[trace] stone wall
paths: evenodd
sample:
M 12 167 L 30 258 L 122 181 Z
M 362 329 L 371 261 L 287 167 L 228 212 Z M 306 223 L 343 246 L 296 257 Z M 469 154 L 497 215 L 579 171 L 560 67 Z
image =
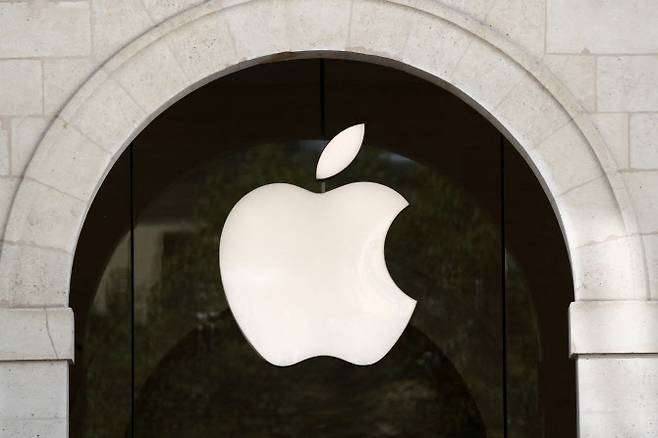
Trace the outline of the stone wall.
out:
M 120 149 L 117 118 L 130 119 L 134 131 L 178 93 L 160 97 L 157 89 L 150 89 L 145 67 L 129 68 L 144 46 L 154 47 L 152 62 L 170 72 L 167 86 L 180 93 L 212 72 L 208 65 L 194 59 L 199 30 L 171 39 L 177 51 L 191 53 L 187 64 L 158 49 L 156 42 L 169 32 L 185 34 L 184 17 L 217 9 L 236 7 L 220 40 L 242 54 L 227 61 L 226 67 L 268 53 L 330 47 L 389 58 L 431 71 L 493 114 L 529 157 L 557 202 L 577 213 L 560 217 L 570 242 L 577 300 L 614 301 L 572 310 L 573 325 L 584 329 L 572 333 L 572 351 L 578 355 L 580 422 L 581 437 L 658 437 L 658 338 L 650 334 L 658 332 L 658 145 L 658 3 L 653 0 L 604 1 L 600 0 L 398 0 L 256 0 L 248 5 L 243 1 L 140 0 L 0 1 L 0 228 L 4 230 L 18 185 L 33 198 L 58 199 L 56 211 L 43 202 L 40 209 L 12 210 L 14 221 L 3 240 L 0 267 L 0 308 L 15 313 L 0 321 L 0 375 L 0 405 L 0 434 L 62 436 L 66 434 L 66 359 L 72 359 L 70 318 L 66 308 L 66 293 L 49 287 L 56 282 L 68 284 L 67 255 L 75 248 L 75 230 L 40 224 L 44 219 L 65 222 L 71 210 L 81 219 L 104 167 Z M 105 73 L 117 80 L 95 102 L 111 115 L 105 130 L 83 131 L 92 124 L 82 116 L 60 113 L 72 96 L 79 98 L 103 82 Z M 612 186 L 620 207 L 623 225 L 612 224 L 612 216 L 599 216 L 602 189 L 589 189 L 599 183 Z M 53 164 L 47 150 L 71 120 L 79 126 L 78 140 L 66 136 L 67 159 Z M 495 92 L 513 91 L 505 86 L 529 72 L 538 80 L 539 89 L 530 80 L 517 101 L 492 92 L 498 64 L 505 65 Z M 494 49 L 479 46 L 461 34 L 463 28 L 494 44 Z M 32 326 L 33 338 L 17 344 L 14 333 Z M 565 116 L 543 97 L 547 89 L 566 109 Z M 543 102 L 547 120 L 537 116 L 527 102 Z M 591 333 L 618 335 L 612 348 Z M 443 22 L 458 23 L 459 30 L 446 39 Z M 557 137 L 548 136 L 550 128 L 571 119 Z M 326 25 L 314 27 L 314 41 L 303 35 L 309 23 Z M 57 274 L 39 267 L 45 257 L 50 266 L 61 266 Z M 505 55 L 517 61 L 524 69 L 508 69 Z M 25 179 L 26 169 L 38 147 L 41 153 Z M 589 165 L 570 168 L 568 154 Z M 490 79 L 469 77 L 469 66 Z M 601 137 L 603 146 L 580 147 Z M 278 30 L 286 28 L 287 41 L 278 40 Z M 561 154 L 556 157 L 547 153 L 546 143 Z M 25 308 L 37 306 L 55 309 L 37 312 Z M 486 69 L 477 63 L 492 59 Z M 509 77 L 509 71 L 519 71 L 518 78 Z M 92 185 L 76 184 L 87 177 Z M 643 302 L 639 310 L 629 300 Z M 74 99 L 66 108 L 80 107 Z M 44 256 L 39 247 L 53 250 Z M 222 44 L 213 47 L 219 57 Z M 221 34 L 215 26 L 207 33 Z M 30 240 L 38 233 L 44 240 Z M 91 147 L 85 137 L 94 138 Z

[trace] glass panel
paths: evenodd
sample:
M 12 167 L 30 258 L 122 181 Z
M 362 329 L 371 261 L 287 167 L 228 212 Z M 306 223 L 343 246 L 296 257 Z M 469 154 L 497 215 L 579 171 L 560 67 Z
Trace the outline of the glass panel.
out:
M 389 68 L 365 63 L 330 60 L 306 60 L 257 66 L 214 81 L 172 106 L 147 127 L 134 143 L 135 285 L 135 436 L 385 436 L 503 437 L 504 431 L 504 375 L 507 381 L 507 436 L 515 438 L 548 436 L 575 437 L 575 370 L 568 357 L 567 308 L 573 296 L 569 265 L 559 226 L 537 179 L 513 147 L 505 142 L 505 164 L 501 170 L 501 135 L 491 124 L 452 94 L 417 77 Z M 227 306 L 218 269 L 218 239 L 228 212 L 243 195 L 264 184 L 284 181 L 318 193 L 355 181 L 377 181 L 401 193 L 411 204 L 395 219 L 386 239 L 386 265 L 399 288 L 419 302 L 409 325 L 389 354 L 374 366 L 360 367 L 326 356 L 284 368 L 272 366 L 261 358 L 246 341 Z M 70 300 L 76 315 L 76 364 L 71 369 L 71 436 L 129 436 L 131 428 L 130 159 L 124 152 L 104 182 L 87 217 L 76 252 Z M 362 151 L 346 171 L 322 184 L 314 179 L 318 157 L 328 139 L 346 127 L 365 121 L 366 135 Z M 503 311 L 501 249 L 501 171 L 505 172 L 507 359 L 503 360 Z
M 272 64 L 232 75 L 196 92 L 158 118 L 135 142 L 135 173 L 138 222 L 135 232 L 136 312 L 136 436 L 180 435 L 261 436 L 410 436 L 424 435 L 480 437 L 502 437 L 502 345 L 498 169 L 488 164 L 498 161 L 498 132 L 470 108 L 450 94 L 419 79 L 387 68 L 350 62 L 325 61 L 325 91 L 321 94 L 320 60 Z M 366 121 L 366 142 L 357 160 L 342 174 L 328 181 L 325 190 L 353 181 L 377 181 L 399 191 L 411 204 L 395 221 L 387 237 L 386 255 L 389 271 L 402 290 L 419 301 L 413 319 L 392 351 L 374 366 L 360 367 L 325 356 L 282 369 L 266 363 L 245 340 L 227 307 L 218 273 L 218 238 L 227 214 L 238 199 L 254 188 L 270 182 L 288 182 L 318 193 L 323 187 L 314 179 L 316 161 L 327 139 L 320 134 L 324 128 L 330 136 L 359 121 Z
M 131 410 L 131 362 L 130 227 L 130 184 L 129 179 L 130 165 L 129 154 L 125 153 L 114 165 L 100 189 L 88 214 L 77 245 L 71 284 L 70 303 L 75 313 L 76 360 L 71 368 L 70 415 L 70 436 L 75 437 L 110 437 L 123 436 L 130 422 Z

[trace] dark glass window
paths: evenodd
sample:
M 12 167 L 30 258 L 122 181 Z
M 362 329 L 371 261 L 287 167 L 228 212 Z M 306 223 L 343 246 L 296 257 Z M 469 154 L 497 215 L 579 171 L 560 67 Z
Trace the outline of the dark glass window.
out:
M 575 437 L 575 371 L 568 358 L 567 313 L 572 287 L 567 255 L 555 216 L 536 178 L 517 152 L 487 120 L 453 94 L 417 76 L 371 63 L 322 59 L 263 64 L 223 77 L 186 96 L 154 120 L 135 140 L 111 170 L 90 211 L 76 252 L 71 297 L 76 316 L 77 364 L 72 368 L 71 427 L 72 436 L 315 436 Z M 226 303 L 218 267 L 219 236 L 228 212 L 244 194 L 270 182 L 287 182 L 317 193 L 356 181 L 380 182 L 400 192 L 411 204 L 395 220 L 386 239 L 386 265 L 398 286 L 418 302 L 410 324 L 388 355 L 373 366 L 359 367 L 335 358 L 319 357 L 283 369 L 269 364 L 254 351 L 239 330 Z M 315 178 L 315 165 L 326 142 L 344 128 L 365 121 L 365 145 L 349 169 L 321 184 Z

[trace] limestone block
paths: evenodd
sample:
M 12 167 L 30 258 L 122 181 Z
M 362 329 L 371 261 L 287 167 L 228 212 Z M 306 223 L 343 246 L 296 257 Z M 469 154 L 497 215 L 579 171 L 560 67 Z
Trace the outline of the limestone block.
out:
M 13 177 L 0 177 L 0 230 L 4 230 L 4 228 L 11 204 L 18 184 L 19 178 Z
M 10 172 L 10 158 L 9 153 L 10 148 L 9 141 L 9 121 L 4 121 L 0 119 L 0 176 L 7 176 Z
M 597 102 L 599 111 L 612 112 L 658 111 L 658 56 L 603 56 L 597 60 Z
M 658 170 L 654 171 L 632 171 L 624 172 L 624 177 L 636 214 L 641 233 L 653 233 L 658 232 Z
M 636 300 L 634 301 L 579 301 L 571 303 L 569 310 L 570 340 L 570 354 L 617 354 L 640 353 L 658 353 L 658 302 Z
M 646 256 L 647 267 L 650 286 L 651 299 L 658 300 L 658 234 L 644 235 L 643 240 Z
M 658 3 L 653 0 L 602 1 L 598 0 L 547 0 L 547 33 L 546 38 L 547 52 L 572 53 L 597 53 L 601 54 L 624 53 L 655 53 L 658 49 Z
M 17 198 L 22 198 L 22 202 L 15 203 L 11 211 L 5 234 L 5 239 L 10 242 L 51 248 L 72 253 L 75 246 L 78 233 L 78 224 L 82 222 L 82 218 L 86 210 L 86 204 L 78 199 L 31 179 L 25 179 L 21 184 L 16 195 Z
M 506 57 L 500 56 L 500 52 L 485 42 L 471 39 L 470 43 L 450 78 L 453 85 L 478 105 L 491 112 L 500 102 L 517 84 L 526 73 L 515 63 Z
M 196 5 L 203 3 L 204 0 L 144 0 L 144 4 L 150 16 L 152 17 L 153 21 L 158 23 Z
M 351 6 L 351 2 L 347 0 L 327 0 L 320 2 L 311 2 L 304 0 L 287 0 L 285 4 L 285 16 L 287 32 L 287 39 L 290 45 L 290 50 L 345 50 L 348 38 Z
M 74 332 L 73 313 L 70 308 L 57 307 L 59 308 L 0 308 L 0 361 L 47 360 L 74 359 L 74 347 L 73 336 Z
M 165 37 L 165 41 L 169 46 L 185 74 L 190 81 L 195 83 L 216 74 L 234 64 L 237 60 L 231 34 L 224 13 L 213 13 L 199 19 L 189 25 L 183 26 L 173 31 Z
M 496 2 L 496 0 L 442 0 L 442 3 L 451 8 L 461 13 L 469 16 L 481 21 L 485 20 L 487 14 Z M 428 3 L 435 3 L 435 0 L 422 0 L 423 6 Z
M 0 362 L 0 388 L 4 389 L 0 393 L 0 420 L 25 419 L 66 419 L 68 415 L 68 361 L 24 361 L 22 362 Z
M 616 163 L 618 168 L 624 169 L 629 167 L 629 147 L 628 143 L 629 133 L 629 118 L 628 114 L 622 113 L 595 113 L 591 115 L 591 119 L 597 129 L 603 138 Z
M 642 114 L 632 114 L 630 117 L 630 167 L 638 169 L 658 169 L 658 113 L 644 113 Z
M 71 125 L 60 119 L 56 119 L 51 129 L 41 143 L 39 148 L 26 171 L 26 176 L 78 199 L 85 200 L 91 197 L 94 193 L 101 177 L 110 164 L 111 156 L 108 152 L 83 135 Z M 61 246 L 53 245 L 62 248 L 70 248 Z
M 554 197 L 577 186 L 602 176 L 603 172 L 595 155 L 575 123 L 569 122 L 559 129 L 536 147 L 527 151 L 533 163 L 539 170 Z
M 621 219 L 620 212 L 607 178 L 603 177 L 579 186 L 557 197 L 555 201 L 561 214 L 560 219 L 568 239 L 570 250 L 581 246 L 603 241 L 613 237 L 622 237 L 626 235 L 626 231 Z
M 42 69 L 40 61 L 32 60 L 0 60 L 0 84 L 2 84 L 2 94 L 0 97 L 0 115 L 10 115 L 15 116 L 26 115 L 41 114 L 43 110 L 42 99 Z
M 153 22 L 147 13 L 141 0 L 93 0 L 94 44 L 94 58 L 100 61 L 105 60 L 122 47 L 153 26 Z
M 22 175 L 38 143 L 50 122 L 50 119 L 45 117 L 18 117 L 11 120 L 11 136 L 12 140 L 11 149 L 11 175 Z
M 161 40 L 150 45 L 130 59 L 112 75 L 133 98 L 146 114 L 154 117 L 181 97 L 189 83 L 179 65 L 168 46 Z
M 4 34 L 0 41 L 0 57 L 7 58 L 75 56 L 89 55 L 91 50 L 90 11 L 89 3 L 85 1 L 19 1 L 21 2 L 0 3 L 0 28 Z
M 287 39 L 287 29 L 285 18 L 285 2 L 281 0 L 263 0 L 258 2 L 240 5 L 227 9 L 224 13 L 235 44 L 235 48 L 240 61 L 256 58 L 272 54 L 286 52 L 289 46 Z
M 557 78 L 561 80 L 587 111 L 594 111 L 596 106 L 596 64 L 594 56 L 584 55 L 545 55 L 542 60 L 556 76 Z
M 537 146 L 569 121 L 569 116 L 552 96 L 533 78 L 524 74 L 516 85 L 497 106 L 495 112 L 497 118 L 509 131 L 516 140 L 527 149 Z
M 144 112 L 134 100 L 115 80 L 107 78 L 85 102 L 81 104 L 75 115 L 63 114 L 62 118 L 80 131 L 84 135 L 113 156 L 118 156 L 126 145 L 139 131 L 146 116 Z M 93 167 L 100 171 L 99 167 Z M 88 175 L 93 178 L 93 174 Z
M 491 25 L 504 35 L 529 52 L 538 56 L 543 55 L 544 51 L 545 19 L 545 0 L 536 0 L 532 1 L 518 0 L 507 0 L 505 1 L 496 1 L 488 13 L 484 21 Z
M 19 438 L 23 437 L 28 438 L 40 437 L 39 438 L 68 438 L 68 419 L 22 419 L 18 420 L 8 419 L 6 420 L 0 420 L 0 436 Z
M 647 286 L 645 282 L 644 261 L 641 256 L 642 252 L 642 242 L 640 236 L 635 235 L 619 238 L 614 238 L 598 243 L 582 246 L 572 250 L 572 265 L 575 300 L 620 300 L 647 299 Z
M 582 356 L 577 359 L 578 389 L 579 433 L 580 438 L 614 438 L 618 437 L 651 438 L 658 436 L 658 366 L 658 354 L 639 355 Z
M 365 53 L 398 60 L 402 59 L 411 28 L 419 14 L 404 6 L 388 4 L 380 0 L 364 0 L 353 3 L 348 43 L 348 49 L 358 53 Z
M 30 306 L 64 306 L 68 304 L 69 277 L 73 256 L 69 253 L 49 248 L 42 248 L 24 245 L 18 245 L 3 241 L 0 257 L 0 306 L 5 307 Z
M 447 81 L 450 77 L 469 45 L 471 38 L 466 32 L 453 25 L 420 13 L 414 21 L 409 37 L 404 55 L 403 61 L 427 72 L 437 77 Z
M 88 77 L 96 66 L 97 63 L 90 58 L 70 59 L 47 59 L 43 60 L 44 76 L 44 110 L 46 114 L 55 114 L 70 97 Z

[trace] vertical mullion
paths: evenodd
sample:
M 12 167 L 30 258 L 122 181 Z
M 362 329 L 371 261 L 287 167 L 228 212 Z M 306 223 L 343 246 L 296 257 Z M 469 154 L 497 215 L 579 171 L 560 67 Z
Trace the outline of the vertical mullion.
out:
M 501 268 L 500 275 L 501 287 L 502 325 L 502 374 L 503 408 L 503 436 L 508 437 L 508 414 L 507 385 L 507 308 L 506 297 L 507 289 L 506 285 L 507 265 L 506 249 L 505 194 L 505 139 L 503 135 L 499 133 L 500 177 L 500 230 Z
M 134 437 L 135 420 L 134 416 L 135 412 L 135 308 L 135 249 L 134 228 L 135 224 L 134 203 L 134 157 L 133 142 L 129 146 L 129 197 L 130 209 L 130 232 L 129 236 L 130 242 L 130 298 L 131 320 L 131 390 L 131 401 L 130 436 Z

